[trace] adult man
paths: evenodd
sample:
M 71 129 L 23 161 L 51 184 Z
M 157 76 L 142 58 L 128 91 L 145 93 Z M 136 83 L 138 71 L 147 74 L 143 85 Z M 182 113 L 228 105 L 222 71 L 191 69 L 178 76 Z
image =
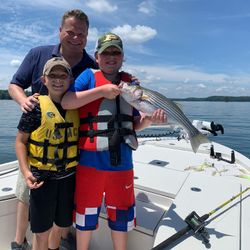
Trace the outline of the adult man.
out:
M 40 78 L 42 75 L 43 68 L 48 59 L 53 57 L 62 56 L 71 66 L 73 77 L 75 78 L 86 68 L 97 68 L 97 65 L 91 56 L 89 56 L 84 49 L 86 45 L 89 25 L 89 21 L 87 15 L 80 10 L 76 9 L 65 12 L 62 19 L 59 35 L 60 39 L 60 44 L 37 47 L 30 50 L 17 71 L 14 75 L 9 87 L 9 93 L 14 100 L 19 104 L 23 112 L 27 112 L 32 110 L 38 101 L 36 97 L 40 94 L 47 94 L 47 90 L 42 83 Z M 24 249 L 27 245 L 25 242 L 25 236 L 28 225 L 28 190 L 24 180 L 20 174 L 17 192 L 20 190 L 20 192 L 16 194 L 19 200 L 17 208 L 17 227 L 16 231 L 15 242 L 12 242 L 12 249 L 19 250 Z M 61 235 L 58 235 L 56 226 L 54 226 L 49 239 L 49 249 L 58 249 Z M 31 87 L 33 95 L 28 97 L 25 94 L 24 89 Z

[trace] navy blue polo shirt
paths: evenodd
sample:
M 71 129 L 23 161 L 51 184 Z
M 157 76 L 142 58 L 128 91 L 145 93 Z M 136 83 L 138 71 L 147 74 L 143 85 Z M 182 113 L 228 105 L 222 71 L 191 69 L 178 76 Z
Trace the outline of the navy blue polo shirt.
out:
M 24 89 L 31 87 L 32 94 L 33 93 L 47 94 L 47 88 L 43 84 L 40 78 L 42 76 L 43 68 L 46 62 L 53 57 L 61 56 L 60 49 L 60 44 L 55 45 L 51 45 L 43 46 L 36 47 L 31 49 L 25 57 L 22 63 L 14 75 L 12 79 L 11 84 L 15 84 L 19 86 Z M 94 68 L 94 69 L 98 68 L 97 64 L 94 59 L 83 49 L 83 56 L 81 61 L 71 69 L 75 80 L 81 72 L 88 68 Z

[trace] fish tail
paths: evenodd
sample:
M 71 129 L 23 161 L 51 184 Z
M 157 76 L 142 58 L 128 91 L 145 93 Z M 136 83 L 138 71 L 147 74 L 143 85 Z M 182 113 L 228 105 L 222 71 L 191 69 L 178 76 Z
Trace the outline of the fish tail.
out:
M 201 144 L 205 143 L 209 143 L 211 141 L 207 138 L 208 137 L 204 135 L 198 131 L 198 133 L 194 136 L 190 138 L 190 141 L 193 151 L 196 153 L 200 145 Z

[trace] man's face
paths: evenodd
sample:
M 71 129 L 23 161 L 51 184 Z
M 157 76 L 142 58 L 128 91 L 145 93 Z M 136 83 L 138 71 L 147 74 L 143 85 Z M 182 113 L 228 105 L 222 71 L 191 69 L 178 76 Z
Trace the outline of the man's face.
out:
M 71 53 L 75 53 L 82 52 L 82 51 L 85 47 L 87 42 L 88 28 L 85 22 L 74 17 L 70 17 L 66 19 L 65 19 L 64 23 L 60 29 L 60 41 L 62 46 L 62 50 L 72 51 L 71 52 Z

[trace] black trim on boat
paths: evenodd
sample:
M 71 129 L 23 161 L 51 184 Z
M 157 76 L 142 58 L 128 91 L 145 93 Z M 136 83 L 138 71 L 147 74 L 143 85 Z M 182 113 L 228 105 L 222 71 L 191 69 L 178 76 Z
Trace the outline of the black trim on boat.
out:
M 17 169 L 18 171 L 18 167 L 13 169 L 12 169 L 8 171 L 1 173 L 0 172 L 0 176 L 2 176 L 16 171 Z

